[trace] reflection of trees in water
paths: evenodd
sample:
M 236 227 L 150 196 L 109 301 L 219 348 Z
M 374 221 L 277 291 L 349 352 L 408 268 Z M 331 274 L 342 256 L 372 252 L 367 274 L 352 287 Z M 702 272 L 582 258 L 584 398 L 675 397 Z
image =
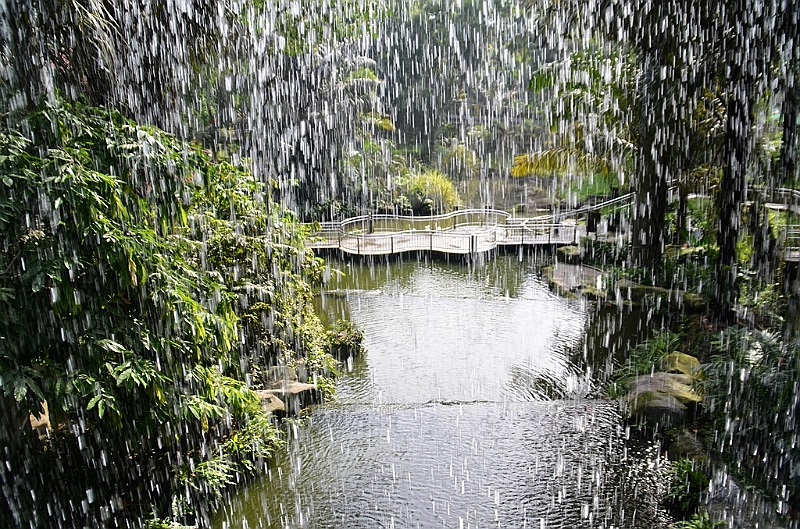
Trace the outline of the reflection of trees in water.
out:
M 658 331 L 670 328 L 674 324 L 673 319 L 675 315 L 667 313 L 657 312 L 651 307 L 634 307 L 626 305 L 621 307 L 611 303 L 598 303 L 593 310 L 589 310 L 586 330 L 582 341 L 572 352 L 569 359 L 578 366 L 591 366 L 597 379 L 602 382 L 610 377 L 615 367 L 625 361 L 631 348 L 637 344 L 649 338 Z
M 527 256 L 521 260 L 518 255 L 503 255 L 487 256 L 475 262 L 467 262 L 462 256 L 430 255 L 425 251 L 398 256 L 373 256 L 357 259 L 341 259 L 332 258 L 327 261 L 332 270 L 339 270 L 342 274 L 333 272 L 325 290 L 327 298 L 346 298 L 350 295 L 366 291 L 395 293 L 412 290 L 417 274 L 433 274 L 455 278 L 466 283 L 464 292 L 469 292 L 471 297 L 476 293 L 514 298 L 521 296 L 525 286 L 533 277 L 543 260 L 541 255 Z

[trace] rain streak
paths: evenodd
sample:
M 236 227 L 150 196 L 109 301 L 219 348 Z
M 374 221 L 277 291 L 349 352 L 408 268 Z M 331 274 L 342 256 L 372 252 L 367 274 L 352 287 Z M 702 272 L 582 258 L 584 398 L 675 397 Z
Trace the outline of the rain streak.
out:
M 800 6 L 793 0 L 1 0 L 0 16 L 0 528 L 256 529 L 392 528 L 800 529 L 800 174 L 797 153 Z

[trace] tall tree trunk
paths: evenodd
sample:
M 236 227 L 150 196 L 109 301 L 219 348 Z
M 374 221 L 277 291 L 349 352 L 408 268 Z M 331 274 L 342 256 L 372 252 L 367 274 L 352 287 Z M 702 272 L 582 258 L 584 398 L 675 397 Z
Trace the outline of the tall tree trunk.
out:
M 684 184 L 679 186 L 678 190 L 679 194 L 678 201 L 678 206 L 676 214 L 676 229 L 675 242 L 680 245 L 684 244 L 688 238 L 687 218 L 688 216 L 688 186 Z
M 742 217 L 741 207 L 746 197 L 747 177 L 747 168 L 750 152 L 750 132 L 753 122 L 750 88 L 740 65 L 733 65 L 731 69 L 727 107 L 727 118 L 725 132 L 725 164 L 718 197 L 719 216 L 718 235 L 719 256 L 716 269 L 717 283 L 716 299 L 717 315 L 721 321 L 732 323 L 735 319 L 735 306 L 739 293 L 737 281 L 737 248 Z
M 640 104 L 638 164 L 634 184 L 634 201 L 632 245 L 632 265 L 650 270 L 655 281 L 661 271 L 664 246 L 664 236 L 668 181 L 668 168 L 665 163 L 664 152 L 668 127 L 662 99 L 665 83 L 658 78 L 660 66 L 654 52 L 644 53 L 643 76 L 643 91 Z
M 784 91 L 784 100 L 782 105 L 783 123 L 783 137 L 779 163 L 778 178 L 778 185 L 783 186 L 794 178 L 796 167 L 796 153 L 797 105 L 796 89 L 793 81 L 795 76 L 789 75 L 787 81 L 787 85 Z

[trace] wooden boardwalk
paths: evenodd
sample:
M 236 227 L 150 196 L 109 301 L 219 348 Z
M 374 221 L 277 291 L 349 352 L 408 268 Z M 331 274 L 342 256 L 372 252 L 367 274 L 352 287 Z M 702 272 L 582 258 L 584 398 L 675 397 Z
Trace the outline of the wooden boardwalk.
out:
M 330 249 L 356 255 L 385 255 L 422 251 L 467 255 L 485 253 L 504 246 L 568 245 L 577 243 L 586 233 L 586 226 L 577 222 L 579 216 L 608 207 L 625 207 L 634 201 L 631 193 L 610 200 L 557 214 L 531 218 L 513 217 L 509 212 L 487 209 L 463 210 L 440 216 L 415 217 L 392 215 L 367 215 L 350 218 L 340 222 L 322 222 L 307 243 L 309 247 L 320 250 Z M 800 262 L 800 225 L 783 226 L 779 241 L 783 248 L 783 256 L 786 261 Z M 800 213 L 800 191 L 782 188 L 775 191 L 766 204 L 768 208 L 781 208 Z
M 337 249 L 345 253 L 357 255 L 386 255 L 417 251 L 424 251 L 465 255 L 485 253 L 502 246 L 565 245 L 576 243 L 585 232 L 585 227 L 574 222 L 551 224 L 539 222 L 529 222 L 533 219 L 512 219 L 508 213 L 494 210 L 465 210 L 446 215 L 431 217 L 410 217 L 383 215 L 357 217 L 338 223 L 323 223 L 320 230 L 313 234 L 309 246 L 315 249 Z

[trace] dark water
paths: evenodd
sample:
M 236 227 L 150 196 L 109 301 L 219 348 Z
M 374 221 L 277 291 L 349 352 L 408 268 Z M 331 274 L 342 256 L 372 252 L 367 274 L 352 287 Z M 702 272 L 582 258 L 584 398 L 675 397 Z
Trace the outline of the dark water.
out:
M 215 527 L 313 528 L 658 527 L 659 514 L 654 507 L 658 490 L 658 461 L 646 445 L 636 455 L 627 450 L 616 404 L 596 397 L 600 374 L 612 360 L 601 354 L 586 355 L 584 345 L 589 309 L 584 302 L 568 300 L 552 294 L 536 273 L 540 264 L 526 258 L 503 256 L 478 266 L 439 262 L 339 264 L 347 276 L 333 278 L 318 307 L 328 317 L 350 317 L 365 332 L 367 352 L 363 358 L 351 359 L 338 383 L 339 400 L 315 410 L 306 424 L 291 428 L 288 449 L 272 463 L 268 476 L 236 494 L 215 520 Z

